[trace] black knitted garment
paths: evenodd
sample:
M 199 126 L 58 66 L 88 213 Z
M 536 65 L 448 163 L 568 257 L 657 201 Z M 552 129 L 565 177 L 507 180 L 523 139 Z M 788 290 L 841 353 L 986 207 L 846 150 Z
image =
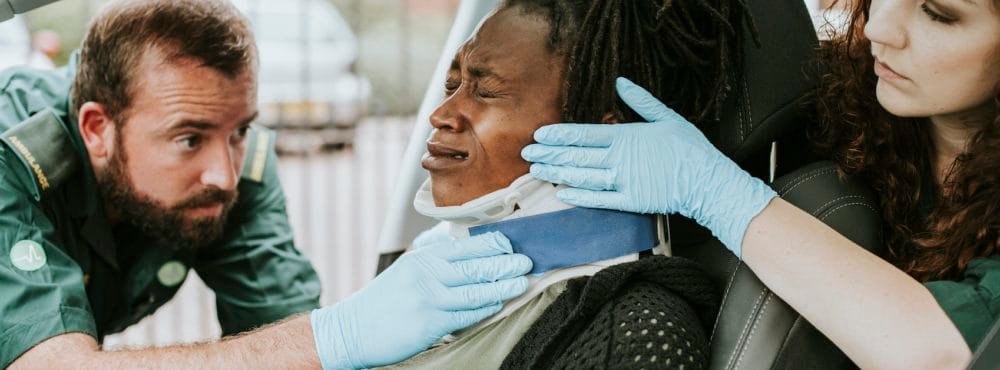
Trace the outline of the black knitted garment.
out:
M 692 261 L 676 257 L 655 256 L 630 263 L 613 266 L 600 271 L 593 276 L 574 279 L 568 282 L 567 288 L 542 314 L 523 336 L 503 362 L 500 369 L 702 369 L 708 366 L 709 340 L 707 333 L 713 325 L 719 305 L 719 295 L 703 271 Z

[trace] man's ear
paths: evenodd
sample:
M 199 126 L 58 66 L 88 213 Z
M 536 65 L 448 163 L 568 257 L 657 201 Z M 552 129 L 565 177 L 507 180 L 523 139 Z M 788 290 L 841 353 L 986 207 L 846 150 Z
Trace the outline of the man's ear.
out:
M 84 144 L 93 162 L 105 162 L 114 151 L 115 143 L 115 123 L 105 109 L 103 105 L 95 102 L 86 102 L 81 107 L 78 114 L 78 124 L 80 133 Z

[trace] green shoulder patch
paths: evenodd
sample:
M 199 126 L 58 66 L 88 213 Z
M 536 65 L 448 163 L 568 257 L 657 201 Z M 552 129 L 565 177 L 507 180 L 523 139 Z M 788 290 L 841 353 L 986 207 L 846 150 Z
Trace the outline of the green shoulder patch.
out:
M 241 177 L 243 179 L 259 183 L 263 181 L 265 171 L 268 160 L 271 156 L 269 154 L 272 150 L 274 143 L 275 132 L 267 128 L 254 124 L 246 135 L 249 135 Z
M 73 147 L 69 134 L 61 120 L 51 110 L 47 109 L 35 114 L 0 135 L 0 141 L 4 142 L 20 159 L 35 180 L 36 189 L 35 196 L 36 200 L 40 200 L 42 194 L 64 182 L 79 166 L 79 161 Z

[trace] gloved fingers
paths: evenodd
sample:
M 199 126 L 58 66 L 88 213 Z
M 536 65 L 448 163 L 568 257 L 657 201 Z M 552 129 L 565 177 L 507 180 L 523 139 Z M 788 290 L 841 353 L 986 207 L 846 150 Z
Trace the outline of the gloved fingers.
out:
M 639 210 L 631 209 L 624 200 L 624 195 L 618 192 L 612 191 L 596 191 L 584 189 L 561 189 L 556 194 L 557 198 L 566 203 L 580 207 L 591 208 L 612 209 L 633 212 L 639 212 Z
M 464 238 L 453 239 L 428 246 L 421 250 L 450 262 L 513 253 L 513 249 L 509 241 L 504 235 L 499 232 L 491 232 Z
M 551 125 L 544 126 L 535 131 L 534 136 L 535 141 L 540 144 L 558 146 L 609 147 L 617 135 L 616 125 L 586 124 L 560 123 Z
M 448 228 L 448 224 L 445 222 L 440 222 L 433 227 L 420 233 L 412 242 L 412 246 L 414 250 L 422 248 L 437 243 L 446 242 L 454 239 L 449 235 Z
M 683 117 L 665 105 L 649 92 L 631 81 L 623 77 L 616 78 L 616 87 L 619 97 L 631 108 L 649 122 L 661 122 L 665 121 L 678 122 L 688 122 Z
M 515 278 L 502 280 L 495 282 L 465 285 L 447 288 L 445 293 L 441 297 L 439 309 L 451 311 L 468 310 L 501 303 L 505 301 L 523 294 L 529 286 L 529 282 L 526 277 L 522 276 Z
M 573 187 L 591 190 L 615 190 L 614 177 L 612 171 L 607 169 L 582 168 L 563 166 L 557 166 L 537 163 L 531 165 L 530 172 L 533 177 L 546 181 L 554 183 L 567 185 Z
M 447 314 L 452 318 L 448 322 L 452 325 L 448 328 L 448 332 L 453 332 L 473 325 L 499 312 L 503 306 L 501 303 L 470 310 L 452 311 Z
M 531 260 L 527 256 L 519 254 L 507 254 L 496 256 L 451 262 L 452 273 L 440 274 L 441 283 L 447 286 L 458 286 L 468 284 L 485 283 L 514 278 L 524 275 L 531 271 L 533 265 Z
M 609 168 L 610 149 L 606 148 L 554 146 L 539 144 L 533 144 L 527 146 L 522 150 L 521 155 L 526 161 L 531 162 L 553 165 L 578 167 L 593 168 Z

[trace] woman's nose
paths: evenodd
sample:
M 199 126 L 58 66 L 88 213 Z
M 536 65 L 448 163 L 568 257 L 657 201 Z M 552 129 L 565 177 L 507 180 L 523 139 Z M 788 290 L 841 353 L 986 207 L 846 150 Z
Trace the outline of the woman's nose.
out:
M 911 2 L 908 0 L 872 0 L 869 10 L 869 18 L 864 29 L 865 37 L 869 39 L 873 44 L 873 46 L 881 46 L 896 49 L 904 49 L 907 45 L 907 31 L 905 25 L 905 17 L 912 12 L 906 10 L 906 4 Z
M 460 107 L 460 97 L 453 95 L 443 101 L 432 113 L 430 117 L 430 124 L 436 129 L 459 132 L 467 128 L 467 120 L 463 114 Z

